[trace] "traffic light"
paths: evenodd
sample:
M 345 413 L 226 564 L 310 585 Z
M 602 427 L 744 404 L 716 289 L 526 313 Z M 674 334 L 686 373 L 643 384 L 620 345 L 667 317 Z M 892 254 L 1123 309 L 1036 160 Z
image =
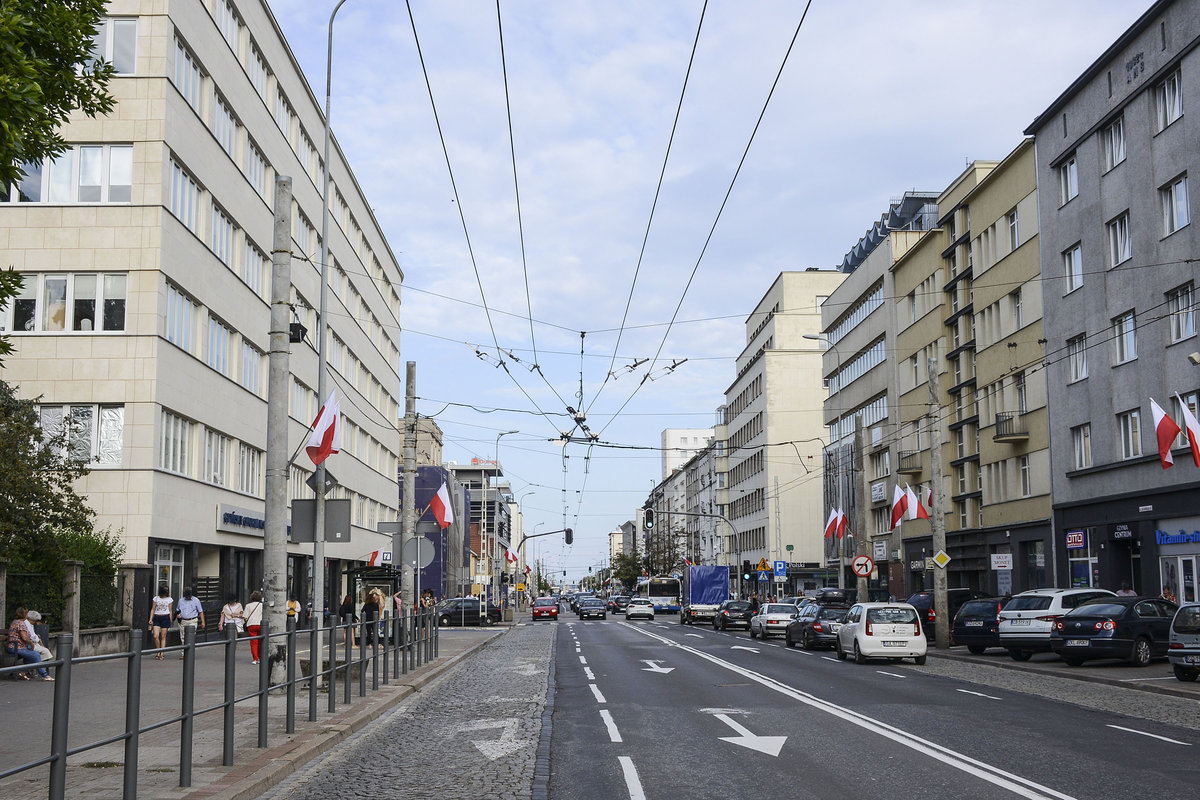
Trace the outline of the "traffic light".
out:
M 573 530 L 570 528 L 565 528 L 565 543 L 570 546 L 573 542 Z
M 743 578 L 748 581 L 751 577 L 752 567 L 750 560 L 743 560 Z
M 654 528 L 654 509 L 649 507 L 644 507 L 644 525 L 647 530 Z

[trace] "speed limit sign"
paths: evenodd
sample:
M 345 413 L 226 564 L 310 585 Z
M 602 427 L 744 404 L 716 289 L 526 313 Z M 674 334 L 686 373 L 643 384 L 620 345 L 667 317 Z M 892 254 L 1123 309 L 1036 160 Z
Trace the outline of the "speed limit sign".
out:
M 875 570 L 875 565 L 872 559 L 866 555 L 857 555 L 852 562 L 852 570 L 856 576 L 863 577 L 869 576 Z

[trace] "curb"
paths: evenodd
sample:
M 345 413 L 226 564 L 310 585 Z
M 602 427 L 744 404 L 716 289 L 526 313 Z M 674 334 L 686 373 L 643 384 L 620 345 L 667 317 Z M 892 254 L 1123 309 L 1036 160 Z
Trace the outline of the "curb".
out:
M 315 723 L 311 730 L 299 732 L 289 741 L 269 749 L 247 764 L 232 767 L 221 779 L 183 795 L 181 800 L 251 800 L 260 796 L 294 773 L 297 768 L 322 755 L 467 658 L 493 643 L 504 631 L 498 630 L 496 634 L 414 676 L 406 676 L 406 683 L 381 687 L 373 697 L 363 698 L 366 703 L 337 714 L 322 723 Z

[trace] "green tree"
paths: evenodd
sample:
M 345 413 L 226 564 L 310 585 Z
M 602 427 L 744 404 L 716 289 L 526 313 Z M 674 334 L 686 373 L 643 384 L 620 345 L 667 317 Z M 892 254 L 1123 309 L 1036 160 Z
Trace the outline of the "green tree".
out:
M 116 102 L 106 91 L 113 70 L 110 64 L 95 60 L 92 52 L 97 26 L 105 11 L 105 0 L 0 0 L 0 187 L 7 187 L 21 177 L 20 165 L 60 154 L 67 146 L 58 130 L 75 110 L 93 116 L 110 112 Z
M 622 552 L 616 554 L 612 560 L 612 574 L 614 581 L 620 584 L 627 592 L 633 590 L 636 585 L 637 580 L 643 573 L 644 565 L 642 557 L 636 552 Z

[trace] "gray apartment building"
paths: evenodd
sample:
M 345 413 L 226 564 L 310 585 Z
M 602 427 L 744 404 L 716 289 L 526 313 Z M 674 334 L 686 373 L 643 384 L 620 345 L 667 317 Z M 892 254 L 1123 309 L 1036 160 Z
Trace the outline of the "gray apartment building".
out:
M 1190 223 L 1197 210 L 1189 191 L 1189 179 L 1200 174 L 1200 2 L 1164 0 L 1156 3 L 1028 126 L 1026 133 L 1035 136 L 1044 301 L 1056 577 L 1060 585 L 1116 587 L 1125 579 L 1140 593 L 1155 595 L 1166 584 L 1180 600 L 1195 600 L 1200 558 L 1200 475 L 1182 439 L 1175 441 L 1175 467 L 1162 469 L 1150 406 L 1152 398 L 1179 421 L 1181 402 L 1195 411 L 1200 383 L 1200 345 L 1196 333 L 1197 258 L 1200 254 L 1200 228 Z

